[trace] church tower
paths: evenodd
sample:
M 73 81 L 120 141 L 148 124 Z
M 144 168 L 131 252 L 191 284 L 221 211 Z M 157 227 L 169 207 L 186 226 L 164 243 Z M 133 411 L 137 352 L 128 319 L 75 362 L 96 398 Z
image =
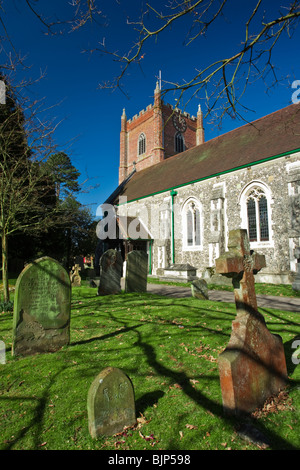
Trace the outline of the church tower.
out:
M 154 103 L 149 105 L 146 109 L 141 111 L 131 119 L 127 119 L 125 108 L 121 117 L 120 150 L 119 184 L 132 172 L 134 168 L 138 171 L 161 162 L 165 159 L 191 148 L 204 142 L 204 134 L 202 113 L 199 105 L 197 117 L 191 116 L 187 112 L 182 112 L 177 108 L 163 102 L 161 98 L 161 92 L 158 81 L 154 93 Z

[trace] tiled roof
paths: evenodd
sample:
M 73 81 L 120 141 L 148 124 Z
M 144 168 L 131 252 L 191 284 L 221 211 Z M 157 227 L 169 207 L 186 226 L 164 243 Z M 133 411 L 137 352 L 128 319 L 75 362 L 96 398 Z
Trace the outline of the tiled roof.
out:
M 300 104 L 293 104 L 289 106 L 243 126 L 206 142 L 200 145 L 169 158 L 157 164 L 136 173 L 132 177 L 122 188 L 121 194 L 129 201 L 137 199 L 183 185 L 242 167 L 255 164 L 257 162 L 271 158 L 300 149 Z

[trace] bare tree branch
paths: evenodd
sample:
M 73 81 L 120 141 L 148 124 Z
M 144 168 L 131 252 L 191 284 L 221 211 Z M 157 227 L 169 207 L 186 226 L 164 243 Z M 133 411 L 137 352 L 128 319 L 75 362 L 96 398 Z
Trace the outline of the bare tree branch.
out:
M 192 78 L 182 83 L 165 80 L 163 96 L 171 92 L 178 93 L 177 103 L 182 102 L 186 91 L 193 93 L 189 100 L 194 97 L 205 97 L 207 108 L 206 115 L 211 114 L 219 105 L 219 116 L 220 120 L 226 114 L 243 118 L 239 110 L 240 106 L 245 109 L 241 101 L 251 80 L 264 80 L 269 76 L 273 75 L 273 83 L 267 87 L 275 85 L 278 81 L 272 61 L 272 54 L 284 31 L 290 36 L 292 29 L 298 25 L 300 16 L 300 1 L 295 0 L 290 4 L 283 6 L 279 15 L 271 20 L 267 21 L 262 10 L 265 0 L 258 0 L 249 13 L 245 26 L 245 37 L 236 53 L 228 57 L 222 57 L 203 68 L 196 70 Z M 134 26 L 138 33 L 137 41 L 129 51 L 125 54 L 109 51 L 102 48 L 101 51 L 111 55 L 122 64 L 121 72 L 111 82 L 99 85 L 103 88 L 121 88 L 122 82 L 130 66 L 140 63 L 144 59 L 145 46 L 164 32 L 169 32 L 174 25 L 180 30 L 180 22 L 183 17 L 190 19 L 189 35 L 185 43 L 187 47 L 193 42 L 201 39 L 220 16 L 225 15 L 225 8 L 229 0 L 211 0 L 204 2 L 204 0 L 173 0 L 160 12 L 147 2 L 147 9 L 141 16 L 139 21 L 129 24 Z M 157 21 L 163 24 L 152 27 Z

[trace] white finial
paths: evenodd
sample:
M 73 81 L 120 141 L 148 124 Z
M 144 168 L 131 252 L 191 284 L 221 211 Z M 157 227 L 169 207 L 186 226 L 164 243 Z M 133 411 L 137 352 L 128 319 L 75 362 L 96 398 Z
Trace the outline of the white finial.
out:
M 123 108 L 122 118 L 126 118 L 125 108 Z
M 199 103 L 198 108 L 198 114 L 202 114 L 201 106 Z

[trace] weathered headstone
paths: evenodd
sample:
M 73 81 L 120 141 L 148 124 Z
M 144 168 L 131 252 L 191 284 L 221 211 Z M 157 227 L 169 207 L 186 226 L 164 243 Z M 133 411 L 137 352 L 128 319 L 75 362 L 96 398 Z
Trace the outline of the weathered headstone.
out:
M 0 342 L 0 364 L 5 364 L 6 362 L 6 349 L 5 344 L 1 339 Z
M 224 410 L 231 413 L 249 413 L 263 404 L 268 397 L 278 393 L 286 385 L 287 373 L 286 363 L 282 341 L 280 336 L 271 334 L 267 327 L 263 316 L 258 312 L 255 291 L 254 273 L 265 267 L 265 256 L 250 252 L 247 230 L 234 230 L 229 233 L 229 240 L 228 245 L 229 251 L 216 260 L 216 271 L 232 278 L 237 314 L 232 324 L 232 331 L 230 340 L 224 352 L 220 354 L 218 362 Z
M 80 264 L 75 264 L 72 269 L 71 273 L 70 274 L 71 285 L 75 287 L 80 286 L 81 286 L 81 277 L 79 272 L 81 269 L 79 265 Z
M 202 279 L 200 279 L 192 281 L 191 286 L 191 288 L 192 296 L 199 299 L 204 300 L 208 300 L 209 298 L 207 282 L 206 281 Z
M 298 291 L 300 291 L 300 249 L 299 247 L 294 250 L 294 255 L 297 260 L 297 271 L 296 276 L 292 285 L 293 290 Z
M 125 283 L 125 292 L 146 292 L 147 288 L 148 261 L 148 256 L 146 252 L 135 250 L 127 254 L 126 272 Z
M 136 422 L 136 418 L 134 392 L 133 386 L 128 376 L 120 369 L 111 367 L 107 367 L 97 376 L 91 385 L 88 394 L 87 406 L 88 412 L 88 423 L 90 435 L 94 438 L 104 435 L 112 435 L 123 430 L 125 426 L 133 426 Z
M 100 278 L 98 290 L 98 295 L 104 295 L 117 294 L 121 292 L 121 281 L 123 266 L 123 260 L 121 254 L 117 251 L 113 249 L 109 249 L 101 256 L 100 261 Z
M 48 257 L 43 257 L 27 265 L 18 277 L 15 288 L 13 323 L 13 342 L 12 351 L 13 355 L 28 355 L 40 352 L 52 352 L 69 343 L 70 331 L 71 289 L 69 274 L 56 260 Z

